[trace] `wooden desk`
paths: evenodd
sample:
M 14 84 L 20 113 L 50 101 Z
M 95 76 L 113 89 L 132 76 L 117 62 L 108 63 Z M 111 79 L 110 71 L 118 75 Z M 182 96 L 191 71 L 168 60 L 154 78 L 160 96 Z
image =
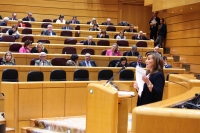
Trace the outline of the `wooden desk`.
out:
M 88 30 L 93 26 L 91 26 L 88 24 L 71 24 L 69 25 L 73 27 L 74 30 L 76 26 L 79 25 L 81 30 Z M 31 23 L 33 29 L 34 28 L 41 28 L 42 23 L 48 23 L 46 22 L 28 22 Z M 123 29 L 127 29 L 130 27 L 128 26 L 114 26 L 116 27 L 116 31 L 119 32 L 125 30 Z M 56 29 L 61 29 L 63 25 L 64 27 L 65 25 L 66 24 L 50 23 L 54 26 L 52 27 Z M 16 22 L 18 21 L 9 21 L 8 24 L 8 26 L 12 26 L 18 23 Z M 100 29 L 102 30 L 106 30 L 107 26 L 105 25 L 99 25 Z M 135 28 L 138 32 L 138 26 L 134 26 L 134 30 Z
M 87 37 L 70 37 L 56 36 L 52 36 L 36 35 L 29 35 L 34 37 L 34 42 L 36 42 L 40 39 L 45 39 L 50 41 L 50 43 L 59 44 L 64 44 L 64 40 L 68 38 L 73 38 L 77 40 L 77 42 L 84 41 L 82 40 L 87 40 Z M 96 45 L 98 41 L 101 40 L 107 40 L 109 41 L 111 46 L 118 41 L 115 39 L 107 39 L 97 38 L 93 38 L 93 41 L 95 41 Z M 131 48 L 134 44 L 135 46 L 137 42 L 142 40 L 137 40 L 127 39 L 128 43 L 129 41 L 129 45 Z M 147 42 L 148 47 L 154 47 L 154 41 L 152 40 L 143 40 Z M 16 40 L 16 42 L 21 42 L 23 36 L 27 36 L 22 34 L 21 34 L 19 39 Z
M 110 49 L 112 47 L 110 46 L 100 46 L 84 45 L 72 45 L 56 44 L 44 44 L 44 46 L 48 51 L 49 54 L 62 54 L 62 50 L 63 48 L 68 46 L 76 48 L 77 52 L 77 54 L 81 54 L 81 50 L 85 48 L 90 48 L 95 50 L 95 55 L 101 55 L 101 52 L 104 50 Z M 138 47 L 137 49 L 140 55 L 144 56 L 145 57 L 147 51 L 153 51 L 154 49 L 155 48 L 145 47 Z M 9 47 L 11 43 L 9 42 L 0 42 L 0 50 L 1 52 L 5 52 L 9 50 Z M 132 47 L 120 47 L 120 51 L 123 56 L 123 52 L 130 51 Z M 36 45 L 37 43 L 33 43 L 31 47 L 37 46 Z M 160 48 L 160 51 L 163 55 L 163 48 Z M 24 43 L 20 42 L 19 42 L 23 47 Z

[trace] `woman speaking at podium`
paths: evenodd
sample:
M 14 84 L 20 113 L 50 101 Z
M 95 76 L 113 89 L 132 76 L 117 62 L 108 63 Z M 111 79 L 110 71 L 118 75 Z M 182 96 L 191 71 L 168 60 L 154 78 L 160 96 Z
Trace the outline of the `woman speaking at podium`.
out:
M 155 102 L 163 100 L 162 99 L 163 93 L 165 81 L 163 71 L 163 62 L 162 58 L 159 54 L 153 53 L 148 53 L 146 57 L 146 62 L 145 60 L 146 66 L 146 75 L 143 75 L 142 78 L 143 82 L 144 80 L 143 90 L 140 97 L 139 95 L 138 97 L 137 106 L 138 106 Z M 137 82 L 135 82 L 134 87 L 135 88 L 139 91 L 139 88 Z

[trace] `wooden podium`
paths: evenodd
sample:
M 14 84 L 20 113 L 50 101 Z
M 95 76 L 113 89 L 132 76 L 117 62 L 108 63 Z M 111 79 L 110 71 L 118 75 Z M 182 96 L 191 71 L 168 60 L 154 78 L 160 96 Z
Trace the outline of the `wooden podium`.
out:
M 127 133 L 128 113 L 128 108 L 127 99 L 133 97 L 129 95 L 119 96 L 118 95 L 118 91 L 115 89 L 110 85 L 107 86 L 107 87 L 102 84 L 98 83 L 90 83 L 87 88 L 87 101 L 86 109 L 87 107 L 86 114 L 86 132 L 89 133 Z M 119 87 L 117 88 L 122 88 L 129 87 L 129 86 L 120 83 L 116 85 Z

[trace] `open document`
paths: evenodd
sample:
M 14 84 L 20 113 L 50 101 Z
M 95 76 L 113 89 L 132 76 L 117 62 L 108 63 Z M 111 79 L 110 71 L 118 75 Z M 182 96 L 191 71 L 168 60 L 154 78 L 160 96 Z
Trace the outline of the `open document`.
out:
M 146 70 L 145 70 L 142 68 L 138 66 L 136 66 L 136 81 L 138 85 L 139 88 L 138 95 L 141 96 L 143 90 L 144 82 L 142 79 L 142 76 L 145 75 L 146 75 Z

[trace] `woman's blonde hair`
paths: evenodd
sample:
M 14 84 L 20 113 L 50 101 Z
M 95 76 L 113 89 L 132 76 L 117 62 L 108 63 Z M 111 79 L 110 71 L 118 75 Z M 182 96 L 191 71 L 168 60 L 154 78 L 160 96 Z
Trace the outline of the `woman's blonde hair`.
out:
M 2 61 L 7 62 L 6 57 L 7 54 L 10 54 L 11 56 L 11 58 L 9 62 L 14 63 L 15 63 L 14 57 L 13 57 L 11 52 L 9 51 L 7 51 L 3 57 Z
M 42 49 L 43 52 L 44 48 L 44 47 L 43 43 L 39 42 L 36 44 L 36 49 L 39 45 Z
M 163 68 L 163 59 L 160 55 L 160 54 L 154 52 L 150 52 L 148 53 L 147 53 L 146 57 L 149 57 L 147 56 L 152 55 L 152 58 L 154 62 L 154 64 L 152 72 L 151 73 L 148 69 L 146 73 L 148 76 L 149 72 L 151 74 L 158 72 L 162 72 L 164 75 Z

